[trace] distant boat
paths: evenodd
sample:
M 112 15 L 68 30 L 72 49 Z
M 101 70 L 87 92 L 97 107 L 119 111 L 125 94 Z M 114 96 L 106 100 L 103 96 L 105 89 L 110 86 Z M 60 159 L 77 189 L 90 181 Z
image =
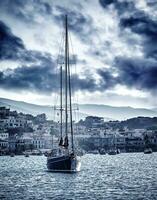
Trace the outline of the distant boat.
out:
M 101 155 L 105 155 L 106 153 L 105 148 L 104 150 L 103 148 L 99 150 L 99 154 Z
M 90 154 L 99 154 L 99 151 L 97 150 L 91 150 L 86 153 Z
M 42 156 L 43 155 L 41 151 L 39 150 L 33 150 L 31 153 L 31 155 Z
M 111 155 L 121 154 L 120 153 L 120 149 L 112 149 L 110 150 L 109 150 L 108 154 Z
M 144 154 L 151 154 L 153 152 L 151 148 L 148 148 L 144 149 Z
M 10 157 L 14 157 L 15 155 L 16 154 L 12 153 L 11 152 Z
M 58 149 L 47 157 L 47 167 L 49 171 L 56 172 L 71 172 L 69 173 L 81 171 L 80 170 L 81 163 L 79 160 L 74 146 L 73 127 L 72 105 L 71 90 L 71 78 L 69 53 L 68 22 L 68 18 L 66 14 L 65 18 L 65 22 L 64 53 L 65 53 L 64 60 L 60 67 L 60 106 L 58 110 L 59 110 L 60 122 L 60 140 Z M 70 132 L 71 140 L 71 147 L 69 147 L 69 134 Z M 65 122 L 64 126 L 65 128 L 63 132 L 63 121 Z M 63 134 L 65 134 L 65 137 L 63 137 Z M 63 99 L 64 96 L 64 100 Z
M 24 154 L 25 157 L 29 157 L 29 154 L 27 153 Z
M 120 154 L 121 153 L 120 149 L 115 150 L 117 151 L 117 154 Z
M 110 150 L 108 153 L 108 155 L 116 155 L 117 154 L 117 150 L 113 149 L 114 150 Z

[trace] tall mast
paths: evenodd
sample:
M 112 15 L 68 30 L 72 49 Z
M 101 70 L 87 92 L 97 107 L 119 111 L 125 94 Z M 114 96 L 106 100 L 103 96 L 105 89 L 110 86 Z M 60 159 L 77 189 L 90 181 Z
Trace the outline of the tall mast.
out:
M 68 107 L 67 103 L 68 99 L 68 94 L 67 81 L 67 77 L 68 73 L 67 73 L 68 57 L 68 47 L 67 49 L 68 45 L 68 28 L 67 19 L 67 15 L 65 15 L 65 130 L 66 138 L 68 138 Z
M 69 55 L 69 44 L 68 47 L 68 79 L 69 93 L 69 97 L 70 111 L 70 122 L 71 136 L 71 146 L 73 154 L 74 152 L 74 147 L 73 132 L 73 123 L 72 110 L 72 106 L 71 91 L 71 83 L 70 74 L 70 70 Z
M 63 136 L 62 131 L 63 133 L 62 129 L 63 130 L 62 126 L 63 124 L 63 105 L 62 100 L 63 96 L 62 81 L 62 64 L 60 67 L 60 132 L 61 136 L 59 144 L 61 147 L 63 144 Z

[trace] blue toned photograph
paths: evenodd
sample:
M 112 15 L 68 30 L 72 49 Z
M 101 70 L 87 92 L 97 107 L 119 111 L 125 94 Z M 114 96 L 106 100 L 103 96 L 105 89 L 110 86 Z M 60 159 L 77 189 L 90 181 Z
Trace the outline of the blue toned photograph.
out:
M 0 0 L 0 200 L 157 200 L 157 0 Z

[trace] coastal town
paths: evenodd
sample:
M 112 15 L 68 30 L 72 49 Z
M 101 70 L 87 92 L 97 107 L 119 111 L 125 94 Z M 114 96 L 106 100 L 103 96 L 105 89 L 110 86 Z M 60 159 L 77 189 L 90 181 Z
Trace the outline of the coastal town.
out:
M 102 149 L 105 153 L 109 152 L 114 149 L 118 150 L 122 153 L 129 152 L 143 152 L 146 144 L 150 146 L 153 151 L 157 151 L 157 127 L 155 126 L 156 118 L 149 118 L 139 117 L 131 119 L 124 121 L 104 121 L 104 118 L 95 116 L 88 116 L 84 119 L 74 123 L 74 128 L 75 138 L 77 149 L 82 152 L 87 153 L 101 153 Z M 2 106 L 0 109 L 0 155 L 9 155 L 13 153 L 17 155 L 24 155 L 26 151 L 34 155 L 41 155 L 44 153 L 49 151 L 54 148 L 58 147 L 60 123 L 52 120 L 47 120 L 46 115 L 43 113 L 34 116 L 30 114 L 25 114 L 17 111 L 13 111 L 9 108 Z M 152 121 L 155 123 L 150 123 Z

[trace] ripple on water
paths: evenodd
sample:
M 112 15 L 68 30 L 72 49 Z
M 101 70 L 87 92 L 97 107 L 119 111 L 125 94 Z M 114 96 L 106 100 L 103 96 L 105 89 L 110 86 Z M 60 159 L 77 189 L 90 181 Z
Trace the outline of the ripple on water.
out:
M 0 157 L 0 199 L 13 200 L 42 200 L 57 199 L 55 200 L 64 199 L 103 199 L 107 200 L 112 199 L 126 200 L 145 199 L 153 200 L 157 199 L 157 159 L 157 152 L 150 155 L 145 155 L 142 153 L 132 154 L 121 154 L 113 156 L 105 155 L 86 155 L 82 157 L 82 171 L 76 174 L 71 174 L 51 173 L 46 170 L 46 158 L 43 156 L 30 156 L 28 159 L 23 156 L 9 157 Z

